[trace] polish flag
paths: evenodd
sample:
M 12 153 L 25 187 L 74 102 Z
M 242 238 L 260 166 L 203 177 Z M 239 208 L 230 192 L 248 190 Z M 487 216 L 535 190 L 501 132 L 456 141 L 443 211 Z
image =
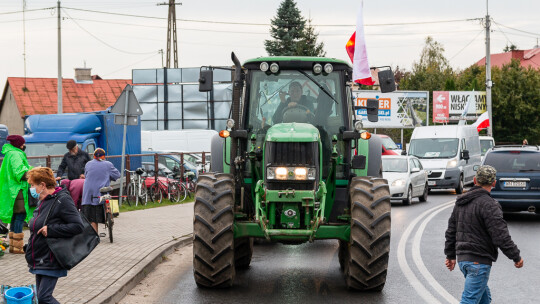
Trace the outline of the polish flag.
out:
M 472 125 L 475 126 L 476 126 L 479 133 L 482 129 L 485 129 L 490 126 L 489 117 L 489 115 L 487 111 L 486 111 L 478 117 L 477 121 Z
M 359 83 L 365 85 L 374 85 L 375 82 L 372 80 L 371 75 L 370 67 L 368 61 L 364 30 L 362 9 L 363 7 L 363 1 L 361 1 L 357 17 L 357 25 L 356 32 L 352 35 L 350 39 L 346 45 L 346 50 L 353 64 L 353 78 L 354 82 Z

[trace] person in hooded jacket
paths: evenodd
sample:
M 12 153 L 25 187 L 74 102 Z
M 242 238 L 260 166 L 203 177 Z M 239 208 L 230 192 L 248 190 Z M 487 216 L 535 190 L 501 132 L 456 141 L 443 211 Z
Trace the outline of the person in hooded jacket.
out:
M 474 186 L 466 193 L 458 197 L 451 215 L 445 235 L 446 240 L 445 244 L 446 266 L 451 272 L 454 268 L 457 260 L 459 267 L 465 278 L 465 285 L 460 303 L 487 304 L 491 302 L 491 293 L 487 285 L 492 264 L 497 260 L 499 248 L 510 259 L 514 262 L 515 268 L 522 268 L 523 260 L 520 255 L 520 251 L 512 240 L 499 203 L 491 197 L 490 193 L 496 182 L 496 171 L 492 166 L 484 165 L 479 168 L 474 179 Z
M 36 279 L 36 288 L 37 298 L 40 304 L 55 303 L 59 303 L 53 296 L 53 292 L 57 282 L 58 278 L 67 276 L 67 270 L 63 268 L 56 260 L 47 243 L 46 237 L 63 238 L 68 238 L 83 232 L 83 222 L 68 191 L 62 187 L 56 187 L 56 183 L 54 175 L 50 168 L 42 167 L 32 169 L 28 173 L 28 181 L 31 186 L 30 192 L 33 197 L 38 198 L 38 206 L 35 210 L 32 219 L 29 224 L 30 232 L 30 237 L 27 245 L 25 245 L 25 257 L 28 264 L 30 273 L 34 274 Z
M 26 155 L 24 151 L 26 147 L 24 137 L 17 135 L 11 135 L 6 138 L 9 142 L 2 146 L 2 152 L 5 156 L 0 169 L 0 220 L 5 223 L 10 223 L 9 242 L 10 246 L 8 250 L 12 253 L 18 253 L 22 255 L 24 242 L 23 224 L 29 220 L 33 210 L 28 204 L 28 192 L 29 186 L 26 180 L 26 172 L 32 168 L 28 163 Z

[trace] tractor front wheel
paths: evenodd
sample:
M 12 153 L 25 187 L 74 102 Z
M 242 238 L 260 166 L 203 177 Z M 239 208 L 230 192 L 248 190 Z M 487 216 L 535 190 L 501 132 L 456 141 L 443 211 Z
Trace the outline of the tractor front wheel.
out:
M 347 248 L 343 248 L 344 254 L 345 274 L 347 285 L 350 289 L 369 291 L 381 291 L 385 285 L 389 258 L 391 223 L 390 198 L 389 187 L 386 180 L 381 178 L 361 177 L 356 177 L 351 180 L 350 188 L 351 210 L 351 229 L 350 240 Z
M 235 275 L 235 249 L 233 228 L 234 220 L 233 210 L 234 204 L 234 182 L 231 174 L 211 173 L 199 176 L 195 194 L 193 237 L 193 263 L 195 280 L 198 286 L 215 288 L 232 287 Z
M 238 269 L 244 269 L 249 267 L 252 258 L 254 241 L 253 238 L 247 237 L 243 238 L 235 239 L 235 267 Z

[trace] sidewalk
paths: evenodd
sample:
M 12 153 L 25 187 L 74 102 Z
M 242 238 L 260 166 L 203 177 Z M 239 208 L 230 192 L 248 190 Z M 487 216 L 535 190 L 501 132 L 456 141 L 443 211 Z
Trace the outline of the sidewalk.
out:
M 118 301 L 161 261 L 161 256 L 169 250 L 191 242 L 191 235 L 193 227 L 193 203 L 121 213 L 115 220 L 114 227 L 114 243 L 110 244 L 108 236 L 101 238 L 101 242 L 90 255 L 84 261 L 69 272 L 67 277 L 60 278 L 54 292 L 55 298 L 62 303 L 114 303 Z M 15 286 L 35 284 L 35 277 L 28 272 L 28 267 L 23 255 L 19 255 L 6 253 L 0 260 L 0 284 Z M 25 230 L 25 243 L 29 237 L 29 232 Z M 105 232 L 104 225 L 100 224 L 99 231 Z

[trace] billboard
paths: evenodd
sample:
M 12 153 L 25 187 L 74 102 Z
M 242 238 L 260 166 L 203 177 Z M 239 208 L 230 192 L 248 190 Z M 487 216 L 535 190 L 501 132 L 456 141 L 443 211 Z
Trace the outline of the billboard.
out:
M 362 120 L 365 128 L 413 128 L 419 126 L 425 126 L 428 124 L 429 108 L 429 91 L 397 91 L 389 93 L 382 93 L 378 91 L 366 90 L 353 91 L 353 97 L 357 106 L 365 106 L 367 99 L 372 98 L 379 100 L 379 109 L 378 122 L 369 122 L 367 119 L 367 114 L 365 109 L 356 110 L 355 117 L 358 120 Z
M 466 112 L 465 119 L 468 120 L 476 120 L 479 115 L 486 111 L 486 91 L 433 91 L 433 122 L 441 123 L 451 121 L 455 121 L 460 120 L 461 115 Z M 467 104 L 468 106 L 466 111 Z

